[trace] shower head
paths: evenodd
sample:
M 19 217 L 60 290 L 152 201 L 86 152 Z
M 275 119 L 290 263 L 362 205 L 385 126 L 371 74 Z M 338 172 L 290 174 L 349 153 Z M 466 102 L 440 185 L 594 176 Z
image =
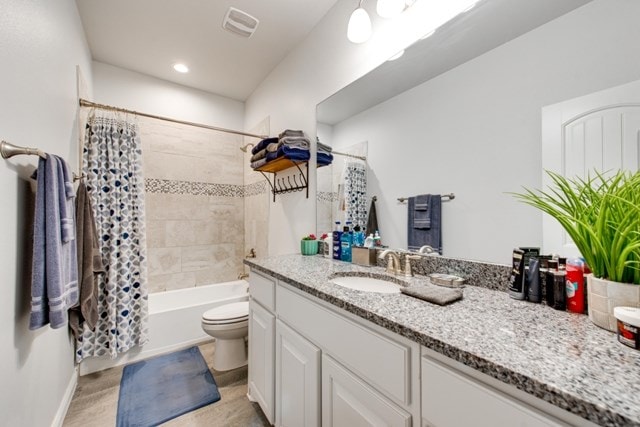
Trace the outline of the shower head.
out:
M 249 146 L 253 146 L 256 144 L 250 143 L 246 144 L 244 146 L 240 147 L 240 150 L 246 153 L 248 149 Z

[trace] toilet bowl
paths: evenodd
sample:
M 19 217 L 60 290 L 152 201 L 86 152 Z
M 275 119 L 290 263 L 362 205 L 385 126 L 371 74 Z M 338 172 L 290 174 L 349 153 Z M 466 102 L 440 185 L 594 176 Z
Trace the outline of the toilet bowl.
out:
M 213 358 L 213 368 L 218 371 L 224 371 L 238 368 L 247 364 L 247 349 L 245 341 L 248 334 L 248 301 L 242 301 L 219 306 L 205 312 L 202 317 L 202 327 L 205 333 L 215 338 L 215 346 Z

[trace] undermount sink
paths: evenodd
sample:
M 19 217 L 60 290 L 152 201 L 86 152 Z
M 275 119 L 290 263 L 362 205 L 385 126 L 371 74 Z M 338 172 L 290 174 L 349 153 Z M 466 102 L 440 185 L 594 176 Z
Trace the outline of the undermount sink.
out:
M 355 276 L 336 276 L 330 279 L 331 284 L 332 283 L 343 287 L 360 291 L 391 294 L 396 293 L 400 293 L 400 289 L 401 285 L 392 281 L 382 278 Z

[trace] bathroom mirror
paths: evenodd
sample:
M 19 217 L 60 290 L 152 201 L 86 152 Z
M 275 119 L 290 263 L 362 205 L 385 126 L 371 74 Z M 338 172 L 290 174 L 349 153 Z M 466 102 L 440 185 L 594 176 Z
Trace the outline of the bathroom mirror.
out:
M 520 246 L 542 246 L 542 216 L 537 210 L 517 202 L 509 192 L 521 191 L 522 187 L 539 188 L 542 182 L 541 121 L 542 107 L 636 79 L 633 66 L 628 64 L 629 47 L 618 46 L 629 18 L 611 2 L 578 0 L 563 1 L 487 0 L 439 28 L 435 33 L 411 46 L 399 59 L 388 61 L 319 104 L 317 108 L 318 134 L 320 141 L 340 151 L 367 140 L 368 197 L 377 196 L 377 215 L 383 243 L 396 248 L 407 248 L 407 205 L 397 199 L 422 194 L 455 194 L 455 199 L 442 202 L 443 255 L 453 257 L 509 264 L 512 248 Z M 330 181 L 337 175 L 329 170 L 339 165 L 318 169 L 318 196 L 330 198 L 336 186 Z M 332 212 L 318 202 L 318 231 L 323 232 L 333 221 Z

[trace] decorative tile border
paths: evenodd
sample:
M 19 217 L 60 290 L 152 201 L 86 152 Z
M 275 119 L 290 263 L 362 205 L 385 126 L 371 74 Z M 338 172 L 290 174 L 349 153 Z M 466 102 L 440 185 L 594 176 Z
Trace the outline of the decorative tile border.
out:
M 160 179 L 150 178 L 145 178 L 145 190 L 149 193 L 172 194 L 199 195 L 229 197 L 246 197 L 266 193 L 266 182 L 262 182 L 246 185 L 221 184 Z
M 336 202 L 338 199 L 338 193 L 336 192 L 328 192 L 318 191 L 317 194 L 317 201 L 328 202 Z

